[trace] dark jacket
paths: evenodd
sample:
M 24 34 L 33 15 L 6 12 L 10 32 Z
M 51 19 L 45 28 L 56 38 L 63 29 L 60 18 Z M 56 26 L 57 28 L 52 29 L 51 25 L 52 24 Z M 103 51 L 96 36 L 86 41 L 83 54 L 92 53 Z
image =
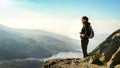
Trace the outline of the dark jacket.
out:
M 86 22 L 83 26 L 81 30 L 80 34 L 83 34 L 85 36 L 80 38 L 82 39 L 87 38 L 88 39 L 89 34 L 90 36 L 90 29 L 89 31 L 90 23 L 88 22 Z

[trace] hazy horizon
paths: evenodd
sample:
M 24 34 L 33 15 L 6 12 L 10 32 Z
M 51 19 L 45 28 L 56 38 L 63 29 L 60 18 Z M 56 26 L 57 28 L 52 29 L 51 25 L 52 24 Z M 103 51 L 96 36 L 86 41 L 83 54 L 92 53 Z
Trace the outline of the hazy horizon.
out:
M 119 7 L 119 3 L 116 1 L 109 0 L 103 1 L 105 0 L 97 1 L 94 0 L 92 1 L 85 0 L 87 1 L 81 0 L 60 0 L 22 0 L 0 0 L 0 24 L 15 28 L 23 28 L 34 29 L 38 29 L 47 31 L 63 35 L 67 36 L 72 38 L 79 39 L 79 33 L 81 30 L 82 26 L 81 21 L 81 17 L 84 16 L 84 15 L 89 17 L 90 18 L 89 22 L 90 21 L 93 28 L 94 28 L 95 34 L 104 34 L 109 35 L 114 31 L 120 28 L 120 16 L 118 15 L 120 10 Z M 89 5 L 86 5 L 87 4 Z M 115 4 L 117 5 L 114 5 Z M 112 8 L 109 8 L 110 7 Z
M 83 16 L 88 16 L 90 22 L 93 29 L 94 29 L 95 35 L 93 39 L 90 39 L 90 41 L 88 47 L 88 52 L 90 52 L 92 50 L 107 38 L 110 34 L 114 32 L 115 30 L 120 29 L 120 14 L 119 16 L 120 8 L 120 1 L 108 0 L 0 0 L 0 24 L 10 27 L 15 28 L 33 29 L 37 29 L 46 31 L 62 35 L 72 38 L 77 39 L 76 41 L 79 43 L 71 44 L 71 47 L 76 45 L 80 47 L 80 38 L 79 32 L 80 32 L 82 27 L 81 18 Z M 58 57 L 69 57 L 69 55 L 72 55 L 72 57 L 78 57 L 82 56 L 82 52 L 81 54 L 77 53 L 71 53 L 71 51 L 68 55 L 68 53 L 59 53 L 57 56 Z M 51 56 L 55 59 L 56 55 Z M 68 48 L 70 45 L 70 44 L 67 44 L 69 45 L 65 47 Z M 62 41 L 68 41 L 63 39 Z M 57 49 L 50 47 L 52 48 L 51 52 L 53 49 Z M 57 43 L 53 41 L 52 43 Z M 42 39 L 42 41 L 46 41 L 44 40 Z M 24 41 L 27 43 L 29 42 Z M 64 44 L 66 43 L 61 42 Z M 56 46 L 57 44 L 53 45 Z M 46 43 L 49 44 L 51 44 L 50 43 Z M 61 48 L 57 47 L 59 48 L 58 50 Z M 40 50 L 40 49 L 41 48 L 37 49 Z M 69 43 L 71 42 L 66 42 Z M 51 40 L 49 41 L 51 42 Z M 77 41 L 78 39 L 79 41 Z M 39 43 L 41 43 L 40 41 Z M 59 46 L 61 46 L 60 44 Z M 47 50 L 49 50 L 48 48 Z

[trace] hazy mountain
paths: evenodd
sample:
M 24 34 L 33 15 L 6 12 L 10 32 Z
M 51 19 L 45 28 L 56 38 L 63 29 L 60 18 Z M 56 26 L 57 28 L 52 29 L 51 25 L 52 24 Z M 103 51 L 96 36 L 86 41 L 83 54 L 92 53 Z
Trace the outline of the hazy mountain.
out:
M 13 61 L 5 62 L 0 64 L 0 68 L 41 68 L 41 64 L 44 63 L 42 61 L 34 60 L 23 60 L 19 61 Z
M 0 25 L 0 60 L 6 60 L 19 59 L 30 58 L 28 57 L 37 58 L 43 58 L 53 56 L 51 55 L 55 54 L 59 52 L 62 52 L 71 51 L 75 49 L 80 48 L 79 41 L 74 39 L 70 38 L 60 35 L 56 34 L 41 30 L 33 29 L 18 29 L 7 27 L 3 25 Z

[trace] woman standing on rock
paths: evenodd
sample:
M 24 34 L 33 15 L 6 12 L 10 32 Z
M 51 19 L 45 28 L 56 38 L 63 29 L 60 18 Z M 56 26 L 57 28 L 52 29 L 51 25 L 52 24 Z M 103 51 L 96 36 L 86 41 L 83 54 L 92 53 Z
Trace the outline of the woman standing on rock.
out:
M 84 58 L 88 56 L 87 49 L 88 44 L 89 42 L 89 38 L 93 38 L 94 34 L 93 29 L 92 29 L 88 20 L 89 20 L 88 17 L 84 16 L 82 18 L 82 22 L 83 26 L 81 32 L 80 31 L 81 44 L 82 49 Z

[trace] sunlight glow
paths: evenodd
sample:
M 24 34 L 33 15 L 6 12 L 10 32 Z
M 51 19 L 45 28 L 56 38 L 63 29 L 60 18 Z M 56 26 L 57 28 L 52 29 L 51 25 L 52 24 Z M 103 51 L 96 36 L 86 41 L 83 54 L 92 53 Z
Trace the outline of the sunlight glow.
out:
M 11 4 L 11 0 L 0 0 L 0 5 L 3 7 L 9 7 Z

